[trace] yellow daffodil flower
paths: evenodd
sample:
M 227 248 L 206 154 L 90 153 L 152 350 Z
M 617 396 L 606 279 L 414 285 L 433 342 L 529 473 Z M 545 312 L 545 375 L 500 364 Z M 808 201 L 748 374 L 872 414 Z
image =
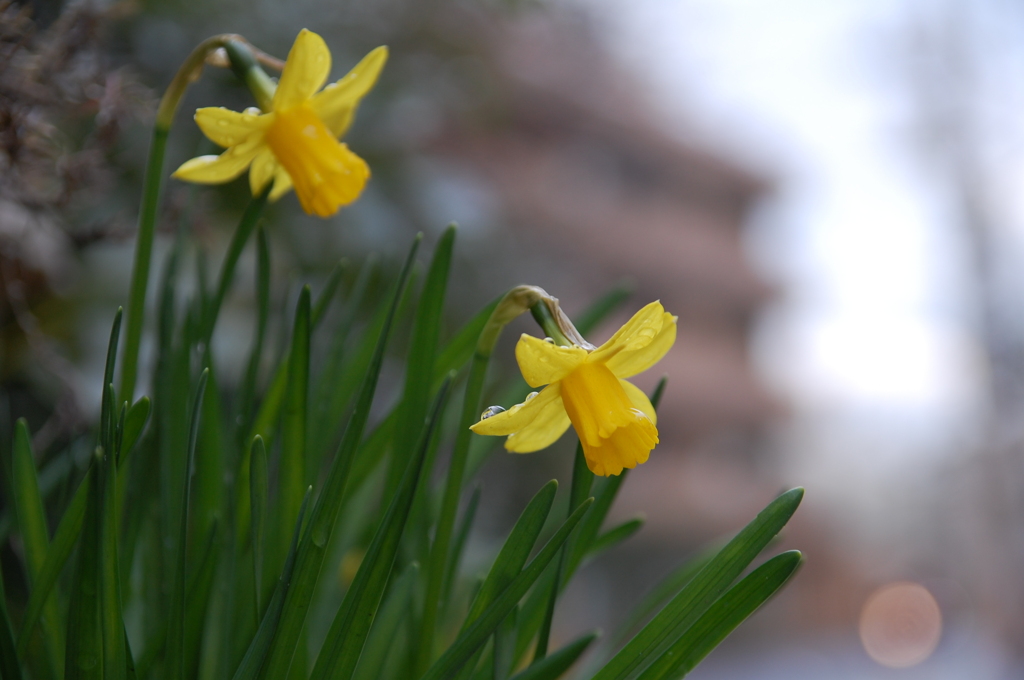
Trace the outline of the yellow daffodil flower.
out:
M 228 182 L 250 168 L 249 180 L 252 193 L 257 196 L 273 181 L 269 199 L 276 200 L 294 186 L 299 201 L 307 213 L 327 217 L 358 197 L 370 175 L 367 163 L 337 140 L 349 129 L 359 102 L 374 85 L 387 58 L 387 48 L 382 46 L 373 50 L 343 78 L 320 91 L 331 69 L 331 54 L 320 35 L 303 29 L 292 46 L 268 111 L 250 108 L 241 113 L 218 107 L 200 108 L 194 118 L 206 137 L 227 149 L 218 156 L 201 156 L 187 161 L 172 175 L 180 180 L 210 184 Z
M 525 402 L 493 415 L 489 412 L 470 429 L 480 435 L 509 435 L 504 447 L 511 452 L 530 453 L 551 445 L 572 425 L 578 433 L 589 469 L 599 476 L 616 475 L 647 460 L 650 452 L 659 441 L 655 411 L 646 395 L 625 379 L 648 369 L 660 360 L 674 343 L 676 336 L 676 317 L 668 314 L 657 300 L 641 309 L 604 344 L 593 350 L 578 346 L 564 347 L 524 334 L 516 345 L 516 355 L 523 377 L 531 387 L 547 386 L 539 392 L 532 393 Z

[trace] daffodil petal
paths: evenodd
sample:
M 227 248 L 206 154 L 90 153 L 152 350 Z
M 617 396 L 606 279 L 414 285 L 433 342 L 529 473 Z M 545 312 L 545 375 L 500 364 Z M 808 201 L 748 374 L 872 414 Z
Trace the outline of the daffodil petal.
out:
M 278 164 L 273 154 L 269 148 L 262 148 L 257 154 L 252 163 L 249 174 L 250 188 L 253 195 L 257 196 L 264 190 L 268 182 L 272 180 L 278 168 Z
M 531 453 L 548 447 L 560 438 L 571 425 L 569 418 L 560 399 L 545 404 L 530 424 L 508 437 L 505 443 L 506 450 L 513 453 Z
M 664 309 L 659 300 L 655 301 L 642 308 L 605 343 L 591 353 L 591 361 L 607 362 L 611 357 L 620 352 L 627 351 L 635 351 L 643 348 L 650 344 L 660 331 L 664 321 Z
M 336 137 L 342 136 L 351 124 L 355 110 L 361 100 L 375 84 L 388 56 L 387 46 L 380 46 L 369 53 L 345 76 L 313 96 L 309 104 Z
M 523 333 L 516 347 L 516 357 L 524 379 L 532 387 L 538 387 L 558 381 L 587 360 L 587 350 L 580 347 L 561 347 L 541 339 Z
M 277 169 L 274 175 L 274 184 L 268 199 L 272 202 L 276 201 L 293 188 L 293 182 L 291 177 L 286 170 L 282 166 L 278 165 Z
M 272 110 L 277 111 L 297 106 L 309 100 L 324 83 L 329 75 L 331 64 L 331 55 L 323 39 L 315 33 L 304 28 L 297 37 L 290 51 L 272 102 Z
M 622 386 L 634 408 L 638 409 L 647 416 L 654 425 L 657 425 L 657 415 L 655 409 L 647 396 L 642 390 L 626 380 L 619 380 Z
M 555 407 L 564 412 L 559 385 L 555 383 L 536 393 L 532 393 L 523 403 L 515 405 L 507 410 L 482 420 L 473 425 L 470 429 L 477 434 L 484 435 L 511 435 L 526 428 L 549 407 Z
M 227 182 L 239 176 L 247 168 L 261 148 L 260 139 L 231 147 L 218 156 L 202 156 L 189 160 L 181 166 L 172 174 L 174 178 L 195 183 L 214 184 Z
M 664 356 L 675 343 L 677 330 L 677 320 L 675 316 L 666 312 L 663 316 L 661 329 L 649 344 L 639 349 L 633 350 L 622 350 L 607 360 L 607 366 L 618 378 L 627 378 L 645 371 L 661 360 Z
M 197 125 L 210 140 L 222 147 L 231 147 L 245 142 L 255 133 L 260 133 L 268 128 L 273 121 L 273 114 L 261 114 L 258 109 L 252 108 L 247 109 L 241 113 L 220 107 L 205 107 L 197 110 L 194 118 Z

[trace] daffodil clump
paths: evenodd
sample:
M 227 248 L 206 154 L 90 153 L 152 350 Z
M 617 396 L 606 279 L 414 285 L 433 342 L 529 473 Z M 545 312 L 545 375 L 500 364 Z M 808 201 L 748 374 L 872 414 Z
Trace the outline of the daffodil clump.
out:
M 551 446 L 572 424 L 580 440 L 589 469 L 596 475 L 614 475 L 647 461 L 651 451 L 659 441 L 656 412 L 647 396 L 626 379 L 645 371 L 658 362 L 673 345 L 676 337 L 676 317 L 668 314 L 657 300 L 647 305 L 600 347 L 560 346 L 549 338 L 543 340 L 523 333 L 516 347 L 516 357 L 523 376 L 530 387 L 546 386 L 542 391 L 531 393 L 525 402 L 484 418 L 471 427 L 475 433 L 483 435 L 508 435 L 504 448 L 514 453 L 529 453 Z
M 275 85 L 263 69 L 283 66 L 236 35 L 214 36 L 195 49 L 168 88 L 158 111 L 142 203 L 124 339 L 118 309 L 110 332 L 97 427 L 62 450 L 35 451 L 29 422 L 18 420 L 11 445 L 11 473 L 0 520 L 4 570 L 16 569 L 20 578 L 0 578 L 0 676 L 5 680 L 283 680 L 555 680 L 569 673 L 592 680 L 681 678 L 788 580 L 802 561 L 798 551 L 782 552 L 742 575 L 797 509 L 803 491 L 797 488 L 776 498 L 719 552 L 707 551 L 670 576 L 603 641 L 596 631 L 551 631 L 562 594 L 581 564 L 620 544 L 643 526 L 641 518 L 605 527 L 628 470 L 646 461 L 659 441 L 656 411 L 666 380 L 649 397 L 627 380 L 655 365 L 676 342 L 676 318 L 655 301 L 647 305 L 598 348 L 583 338 L 625 298 L 620 290 L 595 301 L 588 325 L 577 328 L 548 293 L 532 285 L 516 286 L 475 313 L 447 314 L 446 295 L 457 230 L 453 224 L 438 239 L 419 288 L 412 283 L 422 235 L 415 238 L 396 279 L 381 291 L 373 259 L 357 267 L 344 258 L 325 280 L 306 286 L 280 315 L 294 318 L 283 352 L 269 352 L 271 301 L 292 299 L 271 293 L 270 242 L 261 210 L 293 187 L 304 210 L 326 218 L 358 197 L 371 173 L 366 163 L 339 141 L 385 65 L 386 48 L 374 49 L 347 76 L 321 90 L 330 70 L 330 53 L 318 34 L 301 31 Z M 260 109 L 200 108 L 195 122 L 224 152 L 187 161 L 173 176 L 210 185 L 231 180 L 248 169 L 253 198 L 240 218 L 214 286 L 206 286 L 197 263 L 197 281 L 186 281 L 181 262 L 195 252 L 180 238 L 166 258 L 159 295 L 146 294 L 166 144 L 178 102 L 205 65 L 230 66 L 249 87 Z M 548 482 L 528 502 L 481 579 L 480 562 L 494 541 L 473 548 L 476 559 L 466 564 L 482 487 L 471 483 L 494 453 L 482 435 L 504 435 L 506 450 L 523 453 L 549 448 L 572 425 L 579 439 L 568 483 Z M 214 341 L 221 304 L 237 282 L 235 267 L 250 241 L 255 241 L 257 315 L 243 377 L 234 384 Z M 514 352 L 531 393 L 513 385 L 522 404 L 481 412 L 490 361 L 506 324 L 529 311 L 546 337 L 521 336 Z M 375 398 L 386 359 L 405 366 L 401 398 L 388 411 Z M 160 318 L 152 365 L 139 367 L 139 350 L 145 317 Z M 150 395 L 135 394 L 137 370 L 150 370 Z M 470 319 L 451 333 L 442 332 L 448 316 Z M 412 339 L 393 343 L 396 329 L 408 329 Z M 589 648 L 589 667 L 572 668 Z

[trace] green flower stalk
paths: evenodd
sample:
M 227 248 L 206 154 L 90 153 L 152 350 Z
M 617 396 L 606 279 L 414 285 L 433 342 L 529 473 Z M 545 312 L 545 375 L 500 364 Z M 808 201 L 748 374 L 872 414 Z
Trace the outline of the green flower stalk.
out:
M 139 213 L 138 230 L 128 301 L 125 345 L 122 363 L 120 396 L 129 402 L 133 401 L 138 367 L 138 355 L 144 321 L 146 299 L 157 213 L 163 181 L 163 168 L 167 142 L 176 112 L 188 86 L 200 76 L 203 67 L 222 49 L 232 44 L 238 52 L 238 46 L 246 44 L 243 37 L 233 34 L 223 34 L 209 38 L 196 47 L 183 63 L 165 91 L 157 111 L 144 179 L 143 194 Z M 275 60 L 260 52 L 255 52 L 263 62 L 273 64 Z

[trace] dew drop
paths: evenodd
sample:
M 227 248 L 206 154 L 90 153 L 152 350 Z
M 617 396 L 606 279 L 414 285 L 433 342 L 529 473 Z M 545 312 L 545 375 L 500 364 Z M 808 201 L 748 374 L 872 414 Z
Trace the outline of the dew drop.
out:
M 532 392 L 527 395 L 527 396 L 524 403 L 528 402 L 534 398 L 538 395 L 538 392 Z
M 480 417 L 481 420 L 485 420 L 496 415 L 505 411 L 506 409 L 501 406 L 495 405 L 489 407 L 484 410 Z

